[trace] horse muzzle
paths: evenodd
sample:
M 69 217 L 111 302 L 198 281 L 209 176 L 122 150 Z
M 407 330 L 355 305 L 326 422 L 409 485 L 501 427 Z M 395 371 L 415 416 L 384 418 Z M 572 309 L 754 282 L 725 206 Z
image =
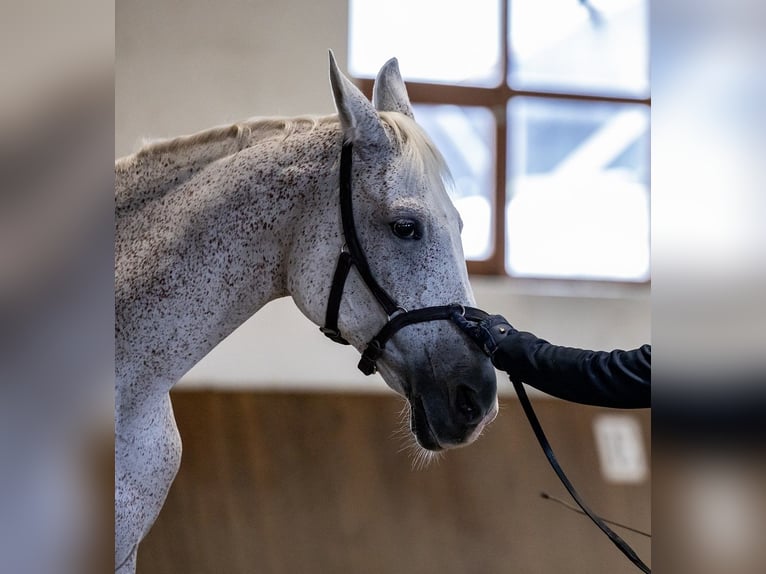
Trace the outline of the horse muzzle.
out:
M 437 451 L 460 447 L 471 443 L 479 436 L 484 428 L 496 417 L 498 409 L 496 394 L 496 382 L 486 381 L 477 389 L 465 384 L 458 384 L 450 400 L 425 397 L 416 393 L 407 395 L 410 406 L 410 428 L 420 446 L 428 450 Z

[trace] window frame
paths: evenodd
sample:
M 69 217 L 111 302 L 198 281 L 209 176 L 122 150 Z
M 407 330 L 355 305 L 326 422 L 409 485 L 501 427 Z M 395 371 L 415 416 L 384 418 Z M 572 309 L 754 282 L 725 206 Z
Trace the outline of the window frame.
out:
M 507 118 L 509 102 L 515 98 L 522 97 L 564 100 L 572 101 L 644 105 L 651 109 L 651 96 L 640 97 L 600 94 L 590 94 L 561 91 L 543 91 L 513 88 L 509 84 L 509 12 L 511 0 L 500 1 L 501 13 L 501 24 L 500 61 L 503 74 L 502 82 L 494 87 L 477 87 L 435 83 L 406 81 L 409 98 L 413 104 L 476 106 L 485 107 L 493 113 L 495 120 L 495 186 L 493 198 L 492 221 L 493 248 L 490 257 L 484 260 L 467 260 L 469 274 L 507 277 L 527 281 L 568 281 L 618 284 L 623 283 L 635 285 L 651 283 L 651 271 L 646 281 L 609 280 L 605 279 L 562 279 L 547 277 L 520 277 L 508 274 L 505 265 L 505 217 L 507 196 L 509 144 Z M 355 83 L 368 97 L 372 97 L 374 78 L 354 78 Z

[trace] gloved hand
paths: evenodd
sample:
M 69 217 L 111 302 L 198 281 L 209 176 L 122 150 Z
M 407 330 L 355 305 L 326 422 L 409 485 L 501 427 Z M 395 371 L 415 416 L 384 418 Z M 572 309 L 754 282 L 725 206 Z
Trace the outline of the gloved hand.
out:
M 510 334 L 517 332 L 507 321 L 502 315 L 492 315 L 480 322 L 469 321 L 462 315 L 456 311 L 451 315 L 453 322 L 473 340 L 487 355 L 491 357 L 496 349 L 500 341 Z

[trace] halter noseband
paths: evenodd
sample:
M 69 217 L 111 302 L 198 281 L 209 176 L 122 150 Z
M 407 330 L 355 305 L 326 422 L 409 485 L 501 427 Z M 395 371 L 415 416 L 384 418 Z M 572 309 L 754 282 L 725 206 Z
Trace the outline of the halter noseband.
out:
M 352 193 L 352 142 L 344 142 L 341 153 L 340 166 L 340 198 L 341 218 L 345 244 L 338 259 L 332 283 L 326 311 L 325 324 L 319 330 L 336 343 L 349 344 L 339 331 L 338 324 L 339 309 L 346 280 L 352 266 L 356 268 L 363 281 L 385 312 L 388 318 L 386 323 L 367 345 L 357 366 L 366 376 L 377 372 L 376 362 L 382 354 L 388 340 L 398 331 L 404 327 L 416 323 L 440 320 L 451 320 L 451 314 L 458 309 L 468 320 L 481 321 L 489 315 L 484 311 L 454 303 L 448 305 L 427 307 L 410 311 L 401 306 L 381 287 L 372 274 L 364 252 L 360 245 L 353 216 Z

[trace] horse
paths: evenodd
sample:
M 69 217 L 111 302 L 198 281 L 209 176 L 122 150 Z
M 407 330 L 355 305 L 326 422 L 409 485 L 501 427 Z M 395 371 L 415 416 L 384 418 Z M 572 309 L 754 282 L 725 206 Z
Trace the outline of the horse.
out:
M 462 222 L 448 195 L 449 173 L 442 156 L 417 123 L 395 57 L 381 68 L 375 80 L 372 102 L 342 73 L 330 51 L 330 82 L 337 114 L 322 117 L 258 118 L 190 135 L 148 143 L 136 153 L 115 161 L 115 436 L 115 570 L 121 574 L 135 572 L 138 547 L 159 514 L 180 465 L 182 448 L 169 394 L 175 383 L 213 348 L 269 301 L 289 295 L 303 314 L 335 342 L 351 344 L 362 353 L 364 373 L 379 371 L 386 385 L 405 398 L 410 409 L 410 428 L 421 453 L 432 453 L 473 443 L 498 410 L 495 371 L 484 355 L 474 351 L 448 316 L 457 311 L 468 313 L 474 303 L 460 238 Z

